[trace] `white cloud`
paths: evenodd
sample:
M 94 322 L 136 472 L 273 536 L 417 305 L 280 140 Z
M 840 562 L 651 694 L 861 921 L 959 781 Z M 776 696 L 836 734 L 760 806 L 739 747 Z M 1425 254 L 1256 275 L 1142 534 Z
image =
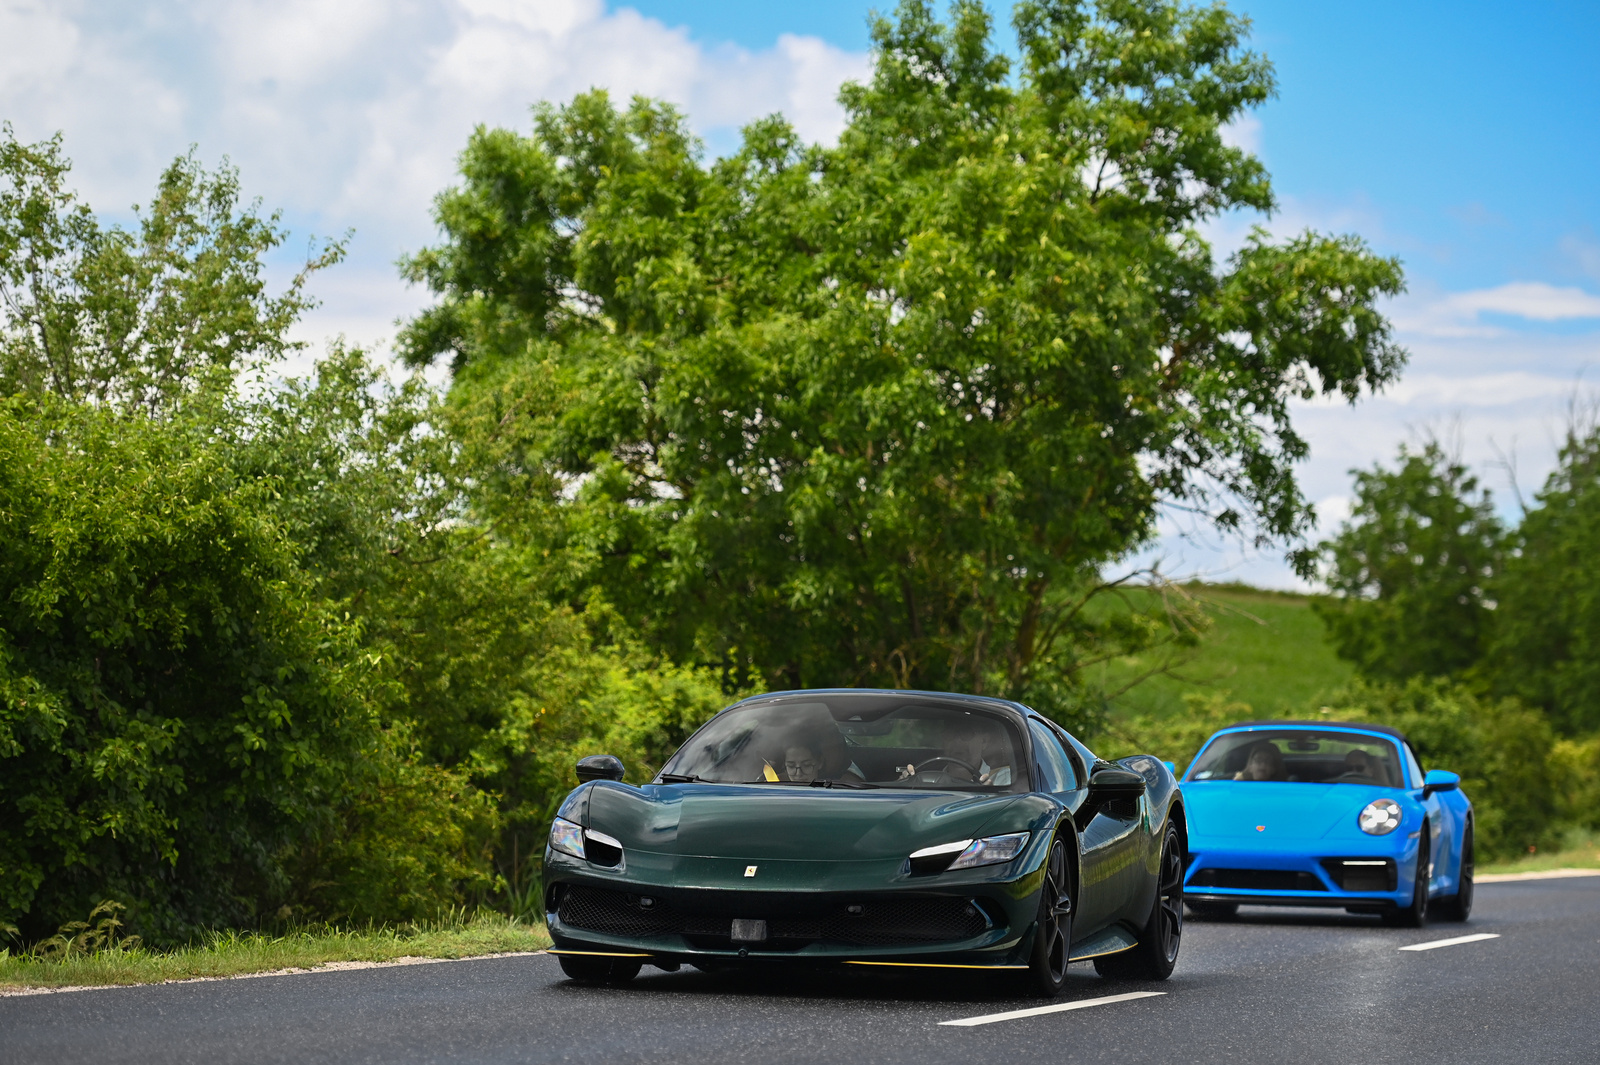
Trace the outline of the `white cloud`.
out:
M 1538 322 L 1574 321 L 1600 318 L 1600 297 L 1575 287 L 1560 287 L 1542 282 L 1520 281 L 1489 288 L 1449 294 L 1427 301 L 1405 301 L 1397 306 L 1395 318 L 1397 326 L 1410 332 L 1437 337 L 1492 337 L 1506 334 L 1506 328 L 1483 319 L 1487 313 Z
M 87 202 L 116 216 L 151 197 L 161 167 L 194 144 L 209 164 L 226 155 L 240 168 L 246 193 L 284 211 L 300 249 L 305 233 L 357 230 L 350 261 L 315 283 L 328 305 L 305 322 L 303 336 L 358 325 L 365 340 L 418 304 L 395 275 L 393 259 L 432 240 L 431 198 L 455 179 L 455 158 L 478 123 L 528 129 L 530 104 L 543 100 L 561 102 L 593 87 L 607 87 L 619 101 L 638 93 L 666 98 L 684 109 L 696 130 L 727 141 L 731 128 L 781 110 L 808 140 L 831 140 L 844 126 L 836 96 L 842 81 L 868 73 L 868 59 L 814 38 L 785 35 L 764 50 L 698 43 L 686 31 L 597 0 L 236 0 L 221 4 L 200 0 L 0 0 L 0 115 L 27 141 L 64 131 L 77 185 Z

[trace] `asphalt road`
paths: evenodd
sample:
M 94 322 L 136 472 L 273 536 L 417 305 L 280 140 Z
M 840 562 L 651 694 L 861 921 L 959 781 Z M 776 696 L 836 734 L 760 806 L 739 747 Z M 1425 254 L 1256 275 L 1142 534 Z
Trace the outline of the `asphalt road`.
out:
M 1597 1062 L 1600 1050 L 1600 877 L 1481 886 L 1472 922 L 1398 931 L 1346 915 L 1248 910 L 1232 923 L 1188 923 L 1178 970 L 1162 984 L 1109 983 L 1080 965 L 1058 1005 L 1146 991 L 1162 994 L 968 1026 L 942 1023 L 1040 1006 L 1040 1000 L 1012 999 L 980 978 L 910 978 L 875 974 L 663 973 L 651 968 L 626 989 L 586 989 L 565 982 L 554 958 L 546 955 L 214 982 L 0 998 L 0 1063 L 558 1062 L 823 1063 L 1199 1062 L 1256 1063 Z M 1421 951 L 1399 948 L 1471 934 L 1497 937 Z

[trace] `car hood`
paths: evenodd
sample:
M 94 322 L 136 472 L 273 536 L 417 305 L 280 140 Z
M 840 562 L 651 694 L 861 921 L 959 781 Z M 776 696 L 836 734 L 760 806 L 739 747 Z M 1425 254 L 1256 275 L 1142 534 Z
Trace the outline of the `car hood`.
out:
M 1354 829 L 1360 809 L 1378 797 L 1400 798 L 1395 789 L 1353 784 L 1320 784 L 1285 782 L 1186 782 L 1183 786 L 1191 836 L 1212 838 L 1249 837 L 1265 843 L 1273 839 L 1320 839 L 1346 825 Z
M 1003 815 L 1021 796 L 968 795 L 921 791 L 857 791 L 766 786 L 686 785 L 649 785 L 639 788 L 613 784 L 595 784 L 587 799 L 587 827 L 614 836 L 625 848 L 683 856 L 836 861 L 898 860 L 919 847 L 1026 828 L 1026 824 L 1011 826 Z

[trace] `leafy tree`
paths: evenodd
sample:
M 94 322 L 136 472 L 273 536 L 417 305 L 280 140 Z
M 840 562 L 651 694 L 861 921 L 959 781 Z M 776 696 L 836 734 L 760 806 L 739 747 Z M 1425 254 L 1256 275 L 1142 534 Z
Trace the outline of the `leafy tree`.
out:
M 336 834 L 330 820 L 381 784 L 418 792 L 377 723 L 373 663 L 361 652 L 360 632 L 315 594 L 266 503 L 270 483 L 241 481 L 199 425 L 184 433 L 141 416 L 13 398 L 0 407 L 0 522 L 7 547 L 0 565 L 0 913 L 47 927 L 107 896 L 132 901 L 146 936 L 166 941 L 198 926 L 248 918 L 300 894 L 289 869 L 299 849 Z
M 7 548 L 0 562 L 0 914 L 36 934 L 108 897 L 126 900 L 142 933 L 157 942 L 279 911 L 388 919 L 427 915 L 489 885 L 487 854 L 498 814 L 464 769 L 438 765 L 417 745 L 391 661 L 348 610 L 376 570 L 362 557 L 404 539 L 421 493 L 406 483 L 420 471 L 417 388 L 378 407 L 364 392 L 373 379 L 358 353 L 334 352 L 316 389 L 292 387 L 247 400 L 239 376 L 293 349 L 287 331 L 309 302 L 301 275 L 279 296 L 266 292 L 261 257 L 284 237 L 273 221 L 238 207 L 233 173 L 204 174 L 189 156 L 170 167 L 137 235 L 103 227 L 65 188 L 59 140 L 20 146 L 7 130 L 0 146 L 0 394 L 0 518 Z
M 1502 575 L 1495 585 L 1498 610 L 1487 670 L 1496 689 L 1518 695 L 1546 711 L 1560 728 L 1571 733 L 1590 733 L 1600 728 L 1600 577 L 1596 577 L 1593 560 L 1600 547 L 1600 430 L 1570 430 L 1557 467 L 1515 533 Z
M 0 334 L 0 390 L 46 392 L 65 398 L 159 410 L 218 374 L 225 383 L 247 365 L 272 362 L 300 345 L 287 339 L 288 329 L 313 302 L 304 290 L 310 274 L 341 259 L 342 244 L 330 244 L 312 258 L 281 295 L 268 295 L 262 258 L 287 237 L 275 214 L 263 219 L 255 205 L 240 212 L 238 174 L 229 167 L 208 174 L 191 154 L 177 159 L 161 176 L 155 200 L 140 217 L 137 233 L 102 225 L 64 184 L 71 165 L 62 155 L 60 137 L 29 146 L 18 142 L 7 124 L 0 128 L 0 304 L 5 318 Z
M 1020 3 L 1014 12 L 1022 67 L 1014 79 L 981 5 L 957 2 L 946 25 L 917 0 L 873 26 L 877 60 L 871 80 L 841 92 L 850 120 L 836 149 L 805 146 L 778 117 L 751 124 L 737 153 L 705 166 L 680 114 L 645 99 L 619 111 L 598 91 L 538 112 L 533 137 L 480 128 L 462 155 L 462 184 L 437 200 L 444 242 L 405 261 L 405 273 L 441 296 L 402 336 L 411 363 L 452 359 L 455 403 L 493 407 L 471 447 L 495 459 L 481 474 L 505 512 L 562 559 L 573 599 L 598 593 L 673 658 L 716 664 L 735 685 L 889 684 L 1007 693 L 1070 717 L 1083 663 L 1183 629 L 1162 620 L 1108 631 L 1090 605 L 1106 588 L 1101 571 L 1148 539 L 1159 506 L 1189 507 L 1220 527 L 1268 540 L 1300 536 L 1312 516 L 1292 473 L 1307 448 L 1290 423 L 1291 399 L 1333 393 L 1349 399 L 1392 380 L 1404 360 L 1374 302 L 1401 289 L 1400 268 L 1352 239 L 1306 234 L 1277 245 L 1260 232 L 1220 265 L 1195 227 L 1229 209 L 1270 210 L 1274 201 L 1261 163 L 1223 140 L 1222 128 L 1275 91 L 1269 64 L 1242 46 L 1245 23 L 1222 7 L 1193 8 L 1164 0 Z
M 1354 472 L 1356 504 L 1337 536 L 1321 545 L 1326 581 L 1336 598 L 1315 602 L 1336 651 L 1368 677 L 1401 680 L 1413 676 L 1441 676 L 1459 673 L 1476 663 L 1487 638 L 1492 605 L 1488 590 L 1499 572 L 1506 534 L 1487 489 L 1480 492 L 1477 479 L 1458 461 L 1447 456 L 1436 441 L 1426 443 L 1419 454 L 1402 446 L 1396 468 Z

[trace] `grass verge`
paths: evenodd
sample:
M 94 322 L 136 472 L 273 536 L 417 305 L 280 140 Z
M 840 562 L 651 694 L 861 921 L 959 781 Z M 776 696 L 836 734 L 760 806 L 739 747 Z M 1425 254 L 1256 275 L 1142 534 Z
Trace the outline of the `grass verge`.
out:
M 1600 869 L 1600 833 L 1579 830 L 1568 833 L 1561 847 L 1520 857 L 1514 860 L 1483 864 L 1478 867 L 1478 872 L 1494 874 L 1536 872 L 1570 868 L 1579 869 Z
M 497 914 L 423 925 L 383 926 L 350 929 L 310 927 L 278 935 L 227 931 L 212 934 L 200 944 L 170 951 L 155 951 L 139 948 L 72 955 L 59 960 L 41 960 L 0 950 L 0 990 L 143 984 L 199 978 L 221 978 L 286 969 L 307 969 L 336 962 L 382 962 L 405 958 L 449 959 L 543 949 L 551 943 L 543 925 L 523 923 Z

